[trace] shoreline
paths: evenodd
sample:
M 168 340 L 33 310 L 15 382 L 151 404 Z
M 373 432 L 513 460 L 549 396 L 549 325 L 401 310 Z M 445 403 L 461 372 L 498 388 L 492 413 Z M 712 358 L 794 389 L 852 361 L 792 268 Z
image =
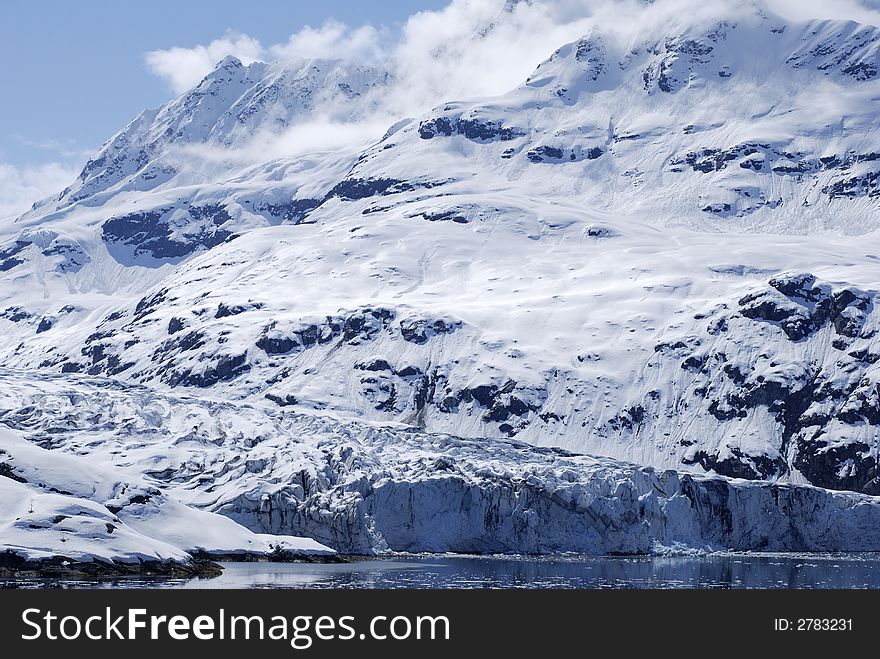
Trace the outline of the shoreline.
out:
M 223 574 L 222 563 L 341 563 L 350 562 L 349 558 L 336 555 L 307 554 L 297 555 L 278 552 L 270 555 L 247 553 L 222 554 L 207 552 L 192 552 L 192 561 L 170 561 L 146 560 L 129 562 L 85 561 L 59 556 L 37 559 L 29 559 L 10 552 L 0 553 L 0 578 L 27 579 L 58 578 L 91 578 L 98 579 L 128 577 L 185 578 L 215 578 Z
M 781 552 L 717 550 L 697 552 L 626 554 L 613 553 L 599 555 L 567 552 L 538 554 L 459 553 L 455 552 L 418 553 L 396 552 L 380 555 L 310 555 L 290 556 L 278 555 L 194 553 L 191 562 L 143 561 L 132 563 L 70 560 L 64 557 L 54 557 L 42 559 L 26 559 L 13 554 L 0 555 L 0 579 L 73 579 L 96 580 L 124 578 L 143 578 L 161 581 L 167 579 L 215 579 L 225 573 L 225 564 L 311 564 L 320 565 L 365 563 L 414 559 L 461 559 L 519 561 L 607 561 L 643 559 L 710 559 L 722 557 L 761 558 L 802 558 L 806 560 L 845 559 L 880 553 L 859 551 L 847 552 Z

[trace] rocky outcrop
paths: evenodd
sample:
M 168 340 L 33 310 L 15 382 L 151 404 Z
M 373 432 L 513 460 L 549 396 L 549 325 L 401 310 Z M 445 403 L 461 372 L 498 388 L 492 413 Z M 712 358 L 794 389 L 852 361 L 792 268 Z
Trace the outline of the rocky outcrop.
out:
M 197 206 L 189 205 L 183 218 L 171 207 L 136 212 L 108 219 L 102 226 L 102 239 L 112 248 L 116 247 L 116 253 L 120 259 L 149 257 L 153 259 L 181 259 L 200 249 L 209 249 L 228 240 L 234 236 L 233 232 L 219 227 L 232 219 L 224 207 L 217 205 Z
M 388 196 L 421 189 L 429 189 L 444 185 L 445 181 L 420 180 L 408 181 L 390 178 L 349 178 L 342 181 L 332 188 L 325 199 L 326 200 L 336 197 L 344 201 L 354 201 L 377 196 Z
M 482 119 L 478 117 L 466 117 L 452 113 L 449 113 L 424 120 L 419 124 L 418 131 L 420 137 L 426 140 L 438 137 L 448 137 L 459 135 L 475 142 L 509 141 L 525 135 L 524 131 L 518 128 L 505 126 L 500 122 Z

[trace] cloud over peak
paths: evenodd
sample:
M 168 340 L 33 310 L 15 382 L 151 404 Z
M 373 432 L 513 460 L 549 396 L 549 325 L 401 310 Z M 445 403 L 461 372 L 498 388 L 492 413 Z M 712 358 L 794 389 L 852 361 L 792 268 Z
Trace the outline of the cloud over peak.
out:
M 225 57 L 234 56 L 246 65 L 265 58 L 266 51 L 258 40 L 247 35 L 231 32 L 227 32 L 223 37 L 216 39 L 205 45 L 199 45 L 189 48 L 176 46 L 166 50 L 157 50 L 146 53 L 145 62 L 150 71 L 165 80 L 175 94 L 180 94 L 194 86 Z

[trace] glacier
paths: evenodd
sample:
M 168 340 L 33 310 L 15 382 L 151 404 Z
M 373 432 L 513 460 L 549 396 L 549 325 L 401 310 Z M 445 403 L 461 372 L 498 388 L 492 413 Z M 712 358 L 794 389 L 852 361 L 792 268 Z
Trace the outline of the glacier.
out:
M 24 438 L 5 439 L 0 470 L 44 490 L 56 482 L 34 467 L 44 460 L 65 484 L 81 469 L 65 466 L 64 460 L 102 466 L 107 474 L 128 473 L 133 483 L 151 482 L 149 505 L 160 510 L 144 511 L 135 485 L 116 486 L 102 495 L 100 487 L 63 485 L 77 495 L 117 507 L 120 496 L 136 503 L 115 514 L 135 530 L 192 549 L 206 534 L 182 514 L 219 517 L 240 530 L 233 537 L 221 526 L 211 544 L 198 548 L 215 556 L 240 552 L 240 547 L 261 546 L 249 538 L 240 539 L 246 527 L 263 539 L 289 535 L 310 537 L 345 554 L 410 552 L 548 553 L 552 552 L 619 553 L 696 550 L 874 551 L 880 546 L 880 501 L 875 497 L 811 487 L 665 471 L 506 439 L 467 439 L 398 427 L 279 412 L 269 405 L 263 407 L 166 394 L 100 377 L 43 375 L 24 384 L 20 372 L 3 372 L 3 423 Z M 287 539 L 300 554 L 321 553 L 319 544 Z M 217 527 L 203 519 L 198 527 Z M 104 489 L 116 480 L 105 476 Z

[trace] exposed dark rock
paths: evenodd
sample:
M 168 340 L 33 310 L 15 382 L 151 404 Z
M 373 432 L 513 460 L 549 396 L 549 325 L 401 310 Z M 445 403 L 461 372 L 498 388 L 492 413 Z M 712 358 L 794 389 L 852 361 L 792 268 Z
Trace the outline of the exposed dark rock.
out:
M 492 384 L 487 384 L 464 388 L 455 393 L 450 392 L 438 403 L 438 409 L 445 413 L 457 413 L 462 404 L 473 403 L 487 410 L 482 416 L 483 422 L 493 422 L 497 423 L 510 420 L 514 417 L 519 418 L 521 423 L 530 412 L 536 412 L 540 410 L 540 405 L 523 401 L 515 392 L 517 384 L 514 380 L 508 380 L 502 387 Z M 511 436 L 516 434 L 516 428 L 510 425 L 509 430 L 498 429 Z
M 857 175 L 843 175 L 832 183 L 822 188 L 822 191 L 832 199 L 866 197 L 875 198 L 880 196 L 880 171 L 871 171 L 866 173 Z
M 393 371 L 393 369 L 387 361 L 383 359 L 376 359 L 369 362 L 355 364 L 354 368 L 358 370 L 371 371 Z
M 189 206 L 188 211 L 189 215 L 196 221 L 206 220 L 218 226 L 223 224 L 233 219 L 224 206 L 220 204 L 211 204 L 202 206 Z
M 516 128 L 505 127 L 499 122 L 481 120 L 474 118 L 469 119 L 441 116 L 430 119 L 421 122 L 418 129 L 419 134 L 422 139 L 430 139 L 441 136 L 448 137 L 455 135 L 460 135 L 474 141 L 485 142 L 498 140 L 507 141 L 515 139 L 524 135 L 524 131 Z
M 826 488 L 851 490 L 873 495 L 880 495 L 880 474 L 875 456 L 871 454 L 871 448 L 866 444 L 858 442 L 836 446 L 832 446 L 820 439 L 812 440 L 803 439 L 797 442 L 797 452 L 793 465 L 815 485 Z
M 78 578 L 152 576 L 183 578 L 207 578 L 219 576 L 223 569 L 216 563 L 206 560 L 194 560 L 185 562 L 175 561 L 142 560 L 135 563 L 126 563 L 72 560 L 64 556 L 40 559 L 27 559 L 8 550 L 0 554 L 0 576 L 20 578 Z
M 880 354 L 873 352 L 866 348 L 852 351 L 848 354 L 856 360 L 868 364 L 874 364 L 878 361 L 880 361 Z
M 652 51 L 656 56 L 655 60 L 644 70 L 643 75 L 644 86 L 647 91 L 656 83 L 657 88 L 664 93 L 674 93 L 683 88 L 687 83 L 691 72 L 701 65 L 707 64 L 711 61 L 713 46 L 698 40 L 682 37 L 670 39 L 666 39 L 663 43 L 653 47 Z
M 732 210 L 732 205 L 728 203 L 717 203 L 715 204 L 710 204 L 700 209 L 704 212 L 707 212 L 719 215 L 724 215 L 730 213 Z
M 815 161 L 803 153 L 792 153 L 765 143 L 753 143 L 749 142 L 735 145 L 725 149 L 709 148 L 689 152 L 684 156 L 671 159 L 670 166 L 689 165 L 694 172 L 707 173 L 724 170 L 732 163 L 738 161 L 741 168 L 761 172 L 765 170 L 766 163 L 770 163 L 769 171 L 779 174 L 804 173 L 818 170 Z
M 374 377 L 369 376 L 361 378 L 362 390 L 362 394 L 372 402 L 376 410 L 384 412 L 397 412 L 398 393 L 398 389 L 395 383 L 385 375 Z
M 137 304 L 134 311 L 134 321 L 141 320 L 157 309 L 164 303 L 172 301 L 168 296 L 170 289 L 164 288 L 152 295 L 143 297 Z M 118 316 L 114 314 L 107 318 L 105 322 L 111 322 L 122 317 L 122 312 L 117 312 Z
M 769 283 L 772 289 L 749 294 L 740 299 L 740 314 L 751 319 L 778 323 L 792 341 L 802 340 L 830 323 L 839 335 L 850 337 L 858 336 L 864 325 L 871 303 L 864 293 L 849 288 L 834 292 L 827 286 L 815 285 L 815 277 L 809 274 L 775 276 Z
M 238 315 L 248 311 L 261 309 L 265 306 L 261 303 L 249 303 L 245 305 L 227 305 L 221 302 L 219 305 L 214 317 L 217 319 Z
M 683 459 L 683 464 L 700 464 L 706 471 L 714 471 L 718 474 L 734 478 L 741 478 L 754 480 L 759 479 L 767 479 L 777 474 L 784 473 L 787 469 L 781 459 L 774 460 L 762 455 L 757 456 L 745 454 L 737 448 L 729 448 L 730 455 L 720 460 L 718 455 L 710 454 L 705 451 L 697 451 L 691 459 Z
M 365 179 L 356 178 L 345 180 L 336 185 L 328 194 L 328 198 L 337 197 L 347 201 L 363 199 L 375 196 L 395 194 L 415 190 L 416 186 L 405 181 L 387 178 Z
M 161 343 L 154 352 L 151 359 L 154 362 L 166 361 L 179 355 L 183 352 L 193 351 L 203 347 L 207 344 L 207 336 L 202 330 L 194 330 L 182 335 L 176 336 Z
M 229 381 L 250 370 L 250 366 L 247 362 L 247 353 L 233 355 L 221 355 L 199 372 L 191 370 L 172 370 L 165 374 L 162 379 L 167 384 L 173 387 L 180 386 L 206 388 L 223 381 Z
M 448 322 L 441 319 L 437 319 L 432 321 L 423 319 L 405 319 L 400 322 L 400 328 L 402 337 L 408 342 L 418 344 L 425 344 L 431 337 L 439 335 L 450 334 L 459 329 L 462 325 L 461 321 Z
M 18 257 L 21 252 L 32 244 L 30 241 L 20 239 L 15 241 L 8 247 L 0 251 L 0 272 L 5 272 L 24 263 L 24 260 Z
M 319 344 L 328 342 L 342 333 L 342 319 L 336 319 L 328 317 L 323 325 L 312 324 L 304 325 L 297 329 L 290 331 L 286 336 L 278 335 L 273 331 L 276 326 L 274 322 L 264 328 L 263 334 L 256 343 L 257 347 L 263 350 L 268 354 L 286 354 L 295 350 L 309 348 Z
M 526 157 L 533 163 L 556 163 L 580 161 L 585 160 L 594 160 L 602 156 L 605 152 L 603 148 L 597 147 L 581 148 L 583 147 L 567 148 L 557 147 L 544 145 L 533 148 L 526 153 Z
M 271 217 L 283 222 L 294 223 L 299 223 L 308 217 L 309 213 L 320 205 L 323 200 L 310 198 L 294 199 L 287 203 L 281 203 L 277 204 L 267 203 L 255 207 L 255 211 L 267 211 Z
M 564 153 L 562 149 L 556 147 L 546 146 L 540 146 L 527 151 L 527 157 L 531 162 L 538 163 L 545 162 L 548 160 L 553 160 L 560 161 L 564 158 Z
M 801 340 L 814 330 L 808 307 L 794 303 L 789 299 L 766 292 L 760 292 L 745 296 L 740 299 L 740 313 L 749 319 L 777 322 L 789 338 L 793 341 Z
M 452 209 L 447 211 L 429 212 L 422 213 L 422 217 L 427 220 L 432 222 L 439 221 L 451 221 L 455 223 L 464 224 L 468 224 L 468 218 L 460 213 L 456 210 Z
M 863 52 L 864 48 L 877 40 L 876 34 L 871 32 L 857 31 L 840 40 L 841 34 L 827 38 L 808 51 L 794 53 L 785 62 L 794 68 L 804 68 L 809 67 L 828 75 L 835 72 L 861 82 L 873 79 L 877 76 L 877 66 L 875 62 L 864 57 Z
M 279 407 L 286 407 L 296 405 L 299 403 L 295 396 L 288 394 L 283 397 L 270 393 L 266 393 L 265 398 L 271 401 L 276 403 Z
M 7 308 L 0 313 L 0 318 L 4 318 L 15 323 L 30 319 L 34 316 L 20 307 L 16 306 Z
M 270 355 L 285 354 L 291 352 L 293 349 L 302 345 L 299 341 L 295 341 L 291 338 L 284 337 L 278 338 L 269 337 L 264 335 L 259 338 L 255 345 Z
M 223 224 L 231 218 L 225 209 L 218 206 L 191 207 L 187 211 L 194 221 L 183 234 L 171 223 L 170 215 L 174 208 L 162 208 L 149 211 L 140 211 L 109 219 L 102 227 L 102 238 L 109 245 L 124 245 L 130 248 L 134 257 L 147 256 L 156 259 L 178 259 L 188 256 L 200 248 L 209 249 L 226 241 L 235 235 L 230 231 L 221 229 L 218 224 Z
M 638 428 L 646 419 L 646 410 L 643 405 L 637 404 L 626 409 L 608 421 L 608 426 L 615 431 L 626 430 L 631 431 Z
M 720 401 L 718 400 L 712 400 L 709 405 L 708 410 L 714 417 L 720 421 L 728 421 L 739 417 L 744 419 L 747 415 L 747 411 L 731 405 L 729 400 Z
M 270 355 L 286 354 L 329 342 L 337 338 L 353 344 L 373 338 L 376 333 L 389 326 L 395 315 L 392 310 L 380 308 L 363 308 L 347 316 L 328 317 L 320 324 L 309 324 L 282 332 L 277 329 L 277 323 L 273 322 L 266 326 L 255 345 Z
M 379 308 L 377 309 L 364 309 L 345 318 L 342 325 L 342 337 L 344 341 L 352 342 L 363 339 L 368 339 L 385 327 L 395 318 L 395 312 L 389 309 Z
M 0 477 L 4 477 L 15 481 L 21 483 L 27 483 L 27 480 L 18 474 L 14 472 L 12 465 L 6 462 L 0 462 Z M 4 454 L 0 450 L 0 455 Z
M 74 242 L 60 239 L 55 239 L 42 253 L 45 257 L 62 256 L 63 260 L 56 266 L 55 271 L 61 273 L 76 272 L 80 270 L 83 266 L 91 261 L 90 257 L 87 255 L 80 245 Z
M 186 326 L 185 322 L 183 319 L 176 317 L 172 317 L 169 322 L 167 331 L 170 336 L 178 332 L 183 330 Z
M 587 236 L 594 238 L 608 238 L 616 236 L 618 234 L 615 231 L 609 228 L 601 226 L 589 226 L 586 231 Z
M 702 356 L 692 355 L 685 360 L 681 365 L 682 369 L 698 372 L 702 370 L 706 363 L 706 357 Z

